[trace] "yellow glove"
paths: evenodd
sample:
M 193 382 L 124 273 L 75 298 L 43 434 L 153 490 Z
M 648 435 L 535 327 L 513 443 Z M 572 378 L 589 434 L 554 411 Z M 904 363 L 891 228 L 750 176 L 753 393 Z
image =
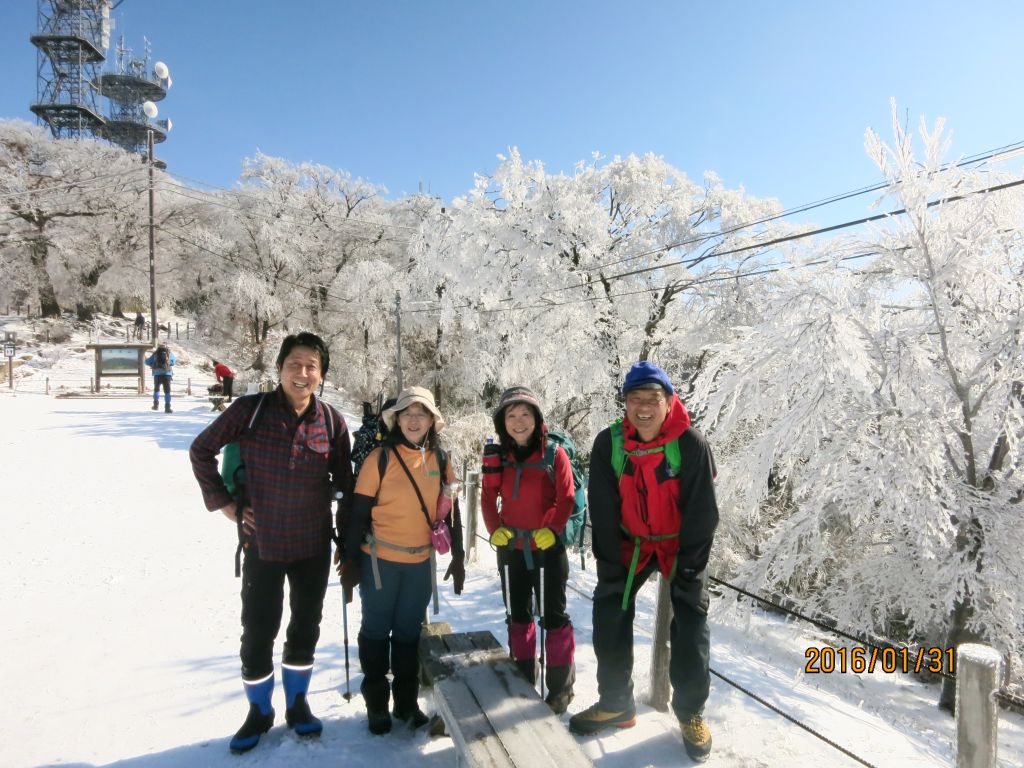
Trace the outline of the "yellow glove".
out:
M 496 547 L 503 547 L 508 545 L 514 538 L 515 534 L 511 529 L 505 526 L 500 526 L 491 534 L 489 542 Z
M 556 535 L 550 528 L 542 528 L 534 531 L 533 536 L 534 542 L 539 550 L 545 550 L 553 546 L 556 542 Z

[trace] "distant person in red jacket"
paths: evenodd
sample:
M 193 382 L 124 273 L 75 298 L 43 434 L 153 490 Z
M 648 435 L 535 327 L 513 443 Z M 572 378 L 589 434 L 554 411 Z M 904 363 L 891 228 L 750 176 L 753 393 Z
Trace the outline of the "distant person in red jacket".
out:
M 222 393 L 226 398 L 229 403 L 232 399 L 233 382 L 235 375 L 228 366 L 214 359 L 214 371 L 217 381 L 222 384 Z
M 485 447 L 481 508 L 491 544 L 495 546 L 507 610 L 510 654 L 518 667 L 532 683 L 536 680 L 537 633 L 532 608 L 540 603 L 546 657 L 546 702 L 557 715 L 565 712 L 572 699 L 575 678 L 573 626 L 567 613 L 566 590 L 569 568 L 565 546 L 559 536 L 564 530 L 574 507 L 574 484 L 570 459 L 561 445 L 555 448 L 550 467 L 546 465 L 547 429 L 538 399 L 527 387 L 517 386 L 504 391 L 492 419 L 500 442 Z M 540 591 L 542 568 L 544 574 L 542 599 Z

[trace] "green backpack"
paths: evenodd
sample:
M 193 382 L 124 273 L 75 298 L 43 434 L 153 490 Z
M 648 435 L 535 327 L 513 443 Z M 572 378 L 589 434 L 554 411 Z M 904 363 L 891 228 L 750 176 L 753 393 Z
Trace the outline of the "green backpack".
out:
M 245 468 L 241 458 L 240 449 L 240 441 L 254 430 L 259 420 L 266 393 L 260 393 L 248 422 L 238 440 L 227 444 L 221 449 L 220 466 L 220 474 L 228 491 L 233 498 L 237 497 L 239 487 L 245 485 Z
M 519 463 L 505 459 L 501 466 L 515 468 L 519 471 L 526 467 L 539 467 L 545 469 L 549 477 L 553 482 L 555 456 L 560 445 L 565 451 L 570 462 L 574 486 L 573 499 L 573 508 L 564 530 L 559 537 L 564 546 L 575 546 L 580 550 L 582 567 L 585 567 L 583 544 L 586 525 L 587 503 L 584 474 L 578 456 L 576 446 L 568 434 L 556 428 L 549 427 L 547 431 L 547 440 L 543 457 L 540 463 Z M 518 473 L 515 487 L 518 487 Z
M 664 453 L 670 477 L 678 477 L 682 463 L 678 438 L 661 446 L 631 451 L 626 451 L 624 447 L 624 438 L 621 418 L 613 423 L 610 428 L 612 447 L 611 462 L 617 478 L 621 478 L 627 459 L 631 456 L 638 456 L 656 453 Z M 634 549 L 621 606 L 622 610 L 627 610 L 628 600 L 636 572 L 642 539 L 655 540 L 677 538 L 678 534 L 645 537 L 633 536 L 623 527 L 623 531 L 633 539 Z M 668 579 L 671 581 L 675 574 L 675 564 Z
M 610 428 L 612 444 L 611 462 L 617 478 L 621 478 L 625 467 L 626 461 L 629 456 L 637 456 L 655 453 L 664 453 L 669 467 L 668 473 L 670 477 L 678 476 L 682 464 L 678 438 L 664 445 L 653 448 L 635 450 L 627 452 L 624 447 L 624 439 L 622 427 L 622 419 L 620 418 L 613 423 Z

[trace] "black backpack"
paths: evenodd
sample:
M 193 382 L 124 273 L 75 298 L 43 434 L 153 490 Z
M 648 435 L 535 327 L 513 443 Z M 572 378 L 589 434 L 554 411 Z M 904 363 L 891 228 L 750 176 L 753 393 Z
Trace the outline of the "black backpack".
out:
M 378 398 L 378 404 L 375 412 L 370 402 L 363 401 L 363 419 L 360 428 L 354 433 L 352 453 L 353 477 L 358 478 L 362 465 L 369 454 L 376 448 L 381 445 L 388 430 L 381 415 L 384 410 L 395 404 L 396 400 L 392 398 L 382 403 Z
M 161 346 L 156 350 L 155 357 L 155 368 L 165 369 L 169 368 L 169 351 L 167 347 Z

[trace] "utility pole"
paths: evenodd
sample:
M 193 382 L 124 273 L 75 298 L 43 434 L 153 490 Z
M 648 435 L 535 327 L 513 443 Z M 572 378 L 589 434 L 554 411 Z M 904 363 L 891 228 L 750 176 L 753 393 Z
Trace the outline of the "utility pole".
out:
M 670 582 L 659 573 L 656 578 L 658 582 L 658 593 L 656 617 L 650 671 L 650 697 L 649 704 L 659 712 L 667 712 L 669 699 L 670 631 L 672 617 L 671 588 Z
M 149 229 L 149 265 L 151 312 L 151 335 L 153 346 L 157 346 L 158 334 L 156 306 L 155 269 L 155 228 L 154 215 L 155 201 L 154 178 L 154 135 L 152 130 L 147 130 L 148 142 L 148 175 Z
M 401 392 L 403 388 L 402 370 L 401 353 L 402 349 L 401 336 L 401 311 L 400 307 L 401 303 L 400 292 L 396 291 L 395 298 L 396 332 L 396 371 L 397 393 Z

